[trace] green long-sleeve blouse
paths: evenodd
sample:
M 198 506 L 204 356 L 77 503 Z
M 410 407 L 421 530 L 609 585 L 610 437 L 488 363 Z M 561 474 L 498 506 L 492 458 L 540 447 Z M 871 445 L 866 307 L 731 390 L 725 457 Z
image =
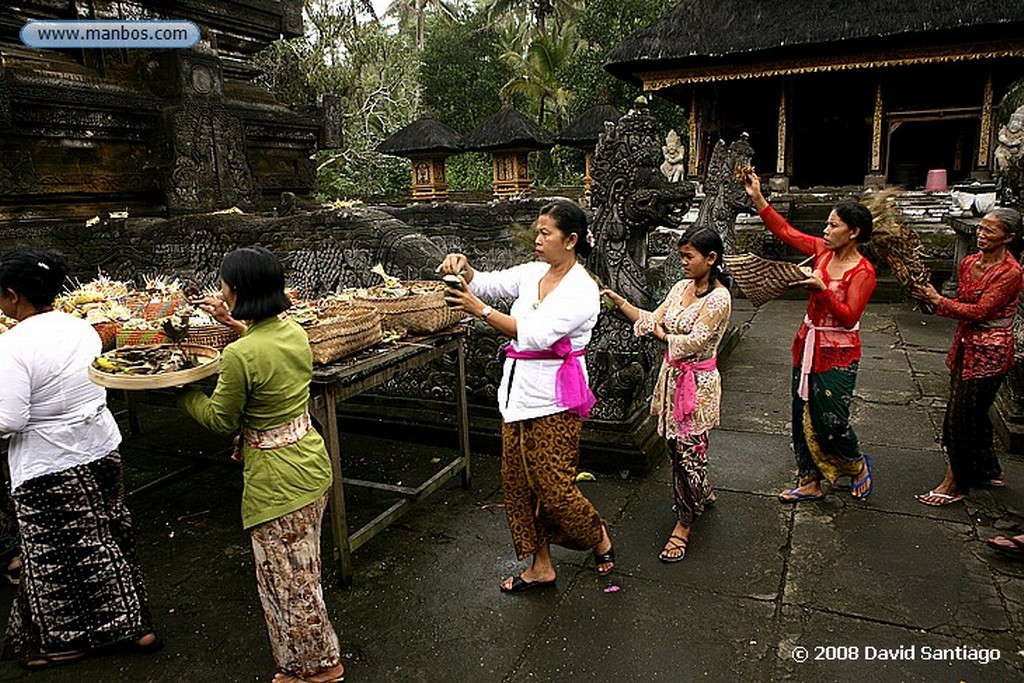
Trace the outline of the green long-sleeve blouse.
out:
M 240 338 L 223 349 L 219 378 L 213 394 L 208 397 L 198 390 L 189 390 L 179 398 L 179 405 L 198 422 L 216 433 L 231 434 L 243 427 L 264 430 L 280 427 L 300 415 L 307 407 L 312 371 L 312 358 L 306 333 L 295 323 L 274 317 L 255 322 Z M 316 500 L 327 491 L 332 481 L 331 465 L 323 440 L 313 429 L 295 444 L 269 450 L 244 447 L 244 487 L 241 506 L 243 525 L 246 529 L 295 511 Z

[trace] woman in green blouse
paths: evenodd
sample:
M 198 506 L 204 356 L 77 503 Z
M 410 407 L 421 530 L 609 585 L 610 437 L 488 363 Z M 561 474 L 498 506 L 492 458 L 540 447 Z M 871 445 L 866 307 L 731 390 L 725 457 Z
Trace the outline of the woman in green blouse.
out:
M 206 301 L 220 321 L 244 328 L 243 336 L 223 349 L 219 379 L 210 398 L 194 389 L 183 392 L 178 404 L 202 425 L 219 434 L 240 433 L 244 486 L 241 509 L 244 527 L 251 533 L 258 587 L 278 671 L 273 683 L 324 683 L 344 680 L 338 641 L 327 614 L 321 589 L 320 528 L 332 477 L 330 461 L 321 436 L 312 428 L 307 408 L 312 371 L 312 358 L 306 334 L 299 325 L 278 316 L 291 305 L 284 292 L 284 270 L 278 258 L 263 248 L 241 248 L 225 255 L 220 270 L 222 298 Z

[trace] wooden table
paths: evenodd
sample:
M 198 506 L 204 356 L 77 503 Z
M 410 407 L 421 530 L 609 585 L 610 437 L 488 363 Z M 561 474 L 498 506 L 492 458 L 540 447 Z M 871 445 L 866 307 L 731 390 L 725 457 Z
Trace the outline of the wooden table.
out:
M 327 365 L 314 366 L 311 394 L 310 412 L 321 425 L 322 434 L 332 463 L 333 481 L 329 496 L 330 504 L 328 514 L 335 546 L 335 555 L 339 563 L 339 585 L 344 588 L 351 586 L 353 572 L 351 553 L 368 541 L 405 513 L 412 504 L 438 489 L 457 474 L 461 474 L 462 488 L 469 488 L 471 479 L 468 413 L 466 396 L 465 355 L 466 328 L 457 327 L 429 337 L 404 340 L 391 347 L 374 347 L 351 358 Z M 337 403 L 374 388 L 395 377 L 454 353 L 456 359 L 455 406 L 458 430 L 458 456 L 417 488 L 355 479 L 343 479 L 341 464 L 341 448 L 337 412 Z M 347 520 L 343 485 L 369 488 L 396 494 L 403 497 L 361 528 L 350 533 Z

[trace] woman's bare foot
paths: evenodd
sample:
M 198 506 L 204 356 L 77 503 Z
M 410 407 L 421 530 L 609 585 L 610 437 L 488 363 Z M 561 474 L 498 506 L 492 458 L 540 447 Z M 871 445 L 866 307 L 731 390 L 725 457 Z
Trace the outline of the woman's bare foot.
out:
M 792 503 L 819 500 L 825 496 L 820 480 L 814 479 L 800 480 L 798 487 L 785 490 L 778 495 L 778 499 L 782 502 L 787 503 Z
M 615 562 L 615 553 L 606 522 L 602 521 L 602 540 L 594 547 L 595 567 L 598 574 L 603 576 L 608 574 L 613 570 Z
M 550 583 L 556 579 L 556 574 L 554 566 L 539 566 L 535 564 L 520 574 L 519 578 L 528 584 L 539 583 Z M 501 584 L 501 590 L 508 592 L 512 591 L 512 586 L 517 576 L 508 576 Z
M 335 666 L 304 678 L 285 672 L 280 672 L 275 675 L 273 679 L 273 683 L 339 683 L 344 680 L 344 666 L 340 663 Z
M 951 470 L 947 466 L 947 471 L 945 476 L 941 483 L 933 489 L 926 493 L 915 496 L 919 502 L 926 505 L 936 507 L 940 507 L 961 501 L 964 497 L 959 491 Z
M 680 561 L 685 557 L 688 544 L 688 540 L 690 532 L 690 528 L 684 527 L 678 522 L 677 522 L 662 551 L 658 556 L 661 561 L 668 563 L 672 563 Z

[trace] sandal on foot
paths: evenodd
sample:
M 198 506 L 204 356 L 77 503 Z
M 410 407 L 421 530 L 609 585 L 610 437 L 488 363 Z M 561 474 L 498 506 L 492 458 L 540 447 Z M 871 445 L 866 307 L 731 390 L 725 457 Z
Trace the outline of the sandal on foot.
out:
M 999 536 L 986 539 L 986 543 L 991 547 L 997 551 L 1013 557 L 1024 559 L 1024 541 L 1017 537 L 1010 537 Z M 1010 545 L 999 542 L 1001 541 L 1008 541 Z
M 994 488 L 1002 488 L 1006 486 L 1005 480 L 1002 476 L 998 476 L 981 483 L 980 486 Z
M 863 454 L 864 468 L 863 473 L 854 478 L 851 482 L 851 494 L 854 498 L 862 500 L 867 498 L 871 493 L 873 489 L 872 466 L 872 459 L 868 454 Z M 866 489 L 858 495 L 857 491 L 866 485 Z
M 610 533 L 606 522 L 602 520 L 603 529 L 609 540 L 609 549 L 604 553 L 598 553 L 595 545 L 593 553 L 595 564 L 595 570 L 599 575 L 604 576 L 609 575 L 614 568 L 616 553 L 614 547 L 611 543 Z M 609 565 L 607 569 L 602 570 L 600 565 Z
M 21 662 L 22 668 L 31 671 L 45 670 L 76 663 L 84 659 L 87 653 L 81 650 L 52 653 L 42 653 L 27 658 Z
M 500 590 L 507 593 L 524 592 L 529 590 L 542 588 L 555 587 L 556 583 L 556 579 L 552 579 L 547 581 L 529 581 L 522 578 L 522 575 L 519 575 L 514 578 L 510 587 L 506 589 L 503 584 L 500 588 Z
M 666 563 L 674 563 L 683 560 L 685 557 L 689 539 L 673 534 L 668 539 L 666 546 L 658 556 L 659 560 Z M 680 552 L 678 555 L 672 553 Z
M 784 491 L 777 496 L 780 503 L 795 503 L 819 501 L 827 497 L 824 492 L 817 494 L 801 493 L 795 487 Z
M 159 651 L 164 647 L 164 642 L 159 636 L 155 636 L 153 641 L 147 644 L 143 644 L 131 639 L 117 642 L 95 648 L 92 652 L 97 655 L 145 654 L 151 654 Z
M 942 507 L 956 503 L 964 500 L 964 495 L 949 495 L 932 490 L 925 494 L 919 494 L 914 497 L 922 504 L 933 507 Z M 928 497 L 938 499 L 938 502 L 927 502 Z

